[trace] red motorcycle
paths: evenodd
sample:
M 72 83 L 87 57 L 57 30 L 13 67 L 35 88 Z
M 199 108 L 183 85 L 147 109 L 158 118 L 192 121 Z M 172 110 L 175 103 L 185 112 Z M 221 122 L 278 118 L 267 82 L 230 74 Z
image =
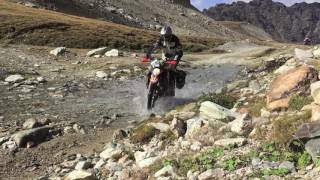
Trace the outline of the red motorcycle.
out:
M 143 63 L 150 62 L 150 66 L 151 68 L 148 77 L 147 87 L 149 91 L 148 94 L 147 107 L 149 110 L 154 108 L 156 100 L 161 97 L 171 96 L 175 96 L 175 88 L 176 84 L 175 71 L 177 65 L 177 61 L 173 60 L 167 60 L 165 61 L 161 59 L 157 58 L 148 58 L 144 57 L 142 60 Z

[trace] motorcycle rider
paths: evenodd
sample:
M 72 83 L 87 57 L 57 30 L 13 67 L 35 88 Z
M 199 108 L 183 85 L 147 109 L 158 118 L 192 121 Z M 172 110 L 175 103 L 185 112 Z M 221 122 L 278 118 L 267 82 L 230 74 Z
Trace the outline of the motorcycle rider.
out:
M 160 49 L 162 50 L 162 60 L 164 61 L 169 60 L 173 60 L 177 61 L 177 62 L 176 66 L 172 67 L 168 67 L 169 77 L 170 77 L 168 85 L 169 85 L 169 94 L 170 96 L 174 96 L 175 80 L 175 73 L 176 67 L 181 59 L 183 55 L 182 46 L 179 39 L 176 35 L 173 34 L 172 29 L 170 26 L 164 26 L 161 30 L 160 34 L 160 38 L 157 41 L 147 52 L 146 57 L 151 59 L 151 55 L 155 50 Z M 151 71 L 150 70 L 147 76 L 147 87 L 149 84 L 149 80 L 151 75 Z

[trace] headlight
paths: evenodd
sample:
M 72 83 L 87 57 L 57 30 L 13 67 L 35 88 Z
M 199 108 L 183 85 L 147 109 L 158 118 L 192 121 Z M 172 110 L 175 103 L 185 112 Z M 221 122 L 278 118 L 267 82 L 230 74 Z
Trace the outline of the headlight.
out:
M 159 68 L 155 68 L 152 73 L 155 77 L 156 76 L 160 75 L 160 69 Z

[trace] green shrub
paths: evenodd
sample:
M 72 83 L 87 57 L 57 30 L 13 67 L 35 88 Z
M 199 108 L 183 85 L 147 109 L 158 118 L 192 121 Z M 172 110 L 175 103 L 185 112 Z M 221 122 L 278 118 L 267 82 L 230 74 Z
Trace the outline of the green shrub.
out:
M 261 115 L 261 108 L 262 110 L 265 106 L 266 108 L 266 102 L 264 98 L 256 98 L 249 101 L 248 109 L 248 112 L 251 116 L 256 117 L 260 117 Z
M 288 169 L 284 168 L 277 168 L 275 169 L 262 169 L 261 172 L 264 176 L 271 176 L 273 175 L 278 176 L 282 176 L 280 177 L 287 175 L 290 171 Z
M 303 169 L 312 163 L 312 159 L 310 155 L 305 151 L 306 152 L 302 152 L 304 153 L 299 157 L 298 162 L 297 164 L 300 169 Z
M 235 104 L 237 100 L 237 98 L 231 95 L 223 93 L 218 93 L 220 94 L 214 93 L 211 93 L 203 95 L 199 98 L 199 102 L 210 101 L 220 105 L 226 108 L 231 109 Z
M 156 129 L 152 126 L 148 125 L 142 125 L 135 130 L 134 131 L 132 136 L 131 139 L 133 143 L 143 143 L 141 144 L 147 143 L 154 137 L 156 133 Z
M 295 95 L 291 97 L 289 101 L 289 108 L 295 110 L 301 110 L 304 106 L 309 104 L 313 102 L 313 98 L 312 97 L 308 97 L 304 96 Z
M 225 170 L 232 171 L 236 170 L 238 166 L 238 162 L 236 158 L 234 157 L 231 158 L 226 160 L 222 162 L 222 168 Z

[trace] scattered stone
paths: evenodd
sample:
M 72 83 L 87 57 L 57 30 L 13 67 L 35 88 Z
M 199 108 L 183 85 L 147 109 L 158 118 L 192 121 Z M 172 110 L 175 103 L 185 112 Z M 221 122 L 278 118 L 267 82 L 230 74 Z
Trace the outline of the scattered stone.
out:
M 278 76 L 272 83 L 270 89 L 267 93 L 267 106 L 269 110 L 274 110 L 282 108 L 288 108 L 288 104 L 291 95 L 301 92 L 301 93 L 305 92 L 310 88 L 310 84 L 313 82 L 317 81 L 318 77 L 318 73 L 316 70 L 305 65 L 291 70 L 286 74 Z
M 102 48 L 95 49 L 88 52 L 87 55 L 89 57 L 97 55 L 104 55 L 107 51 L 107 47 L 100 47 Z
M 14 75 L 12 75 L 8 76 L 5 80 L 5 82 L 14 83 L 20 82 L 24 80 L 24 77 L 22 75 L 18 74 Z
M 161 158 L 158 157 L 152 157 L 136 162 L 139 167 L 142 168 L 147 168 L 151 166 Z
M 80 163 L 79 161 L 75 167 L 75 170 L 85 170 L 91 167 L 92 165 L 90 162 L 86 161 L 80 161 Z
M 113 139 L 116 140 L 122 140 L 128 136 L 126 132 L 126 131 L 123 130 L 123 129 L 120 129 L 116 130 L 113 134 Z
M 75 124 L 73 126 L 73 130 L 77 133 L 86 134 L 85 129 L 84 131 L 83 127 L 79 126 L 81 125 Z
M 204 124 L 203 119 L 199 118 L 194 118 L 187 121 L 187 130 L 186 135 L 188 138 L 192 138 L 195 132 L 196 132 L 203 127 Z
M 172 176 L 175 175 L 174 168 L 171 166 L 170 165 L 163 167 L 163 168 L 155 173 L 154 177 L 156 178 L 164 176 L 164 177 L 168 176 Z
M 197 114 L 194 112 L 176 112 L 175 114 L 174 112 L 174 117 L 178 118 L 176 119 L 184 120 L 184 121 L 192 118 Z
M 61 55 L 66 52 L 67 48 L 66 50 L 66 47 L 59 47 L 55 49 L 51 51 L 50 50 L 50 54 L 55 55 L 53 56 L 57 56 Z
M 93 168 L 94 169 L 99 169 L 107 163 L 102 159 L 100 159 L 95 165 Z
M 247 140 L 244 138 L 230 138 L 228 139 L 221 139 L 215 142 L 214 144 L 218 146 L 227 147 L 232 146 L 236 145 L 234 146 L 240 147 L 244 145 L 245 143 L 246 145 Z
M 47 80 L 43 77 L 37 77 L 37 81 L 40 83 L 45 83 Z
M 32 118 L 31 118 L 27 120 L 23 123 L 23 129 L 31 129 L 39 126 L 39 124 L 36 119 Z
M 258 167 L 261 163 L 261 159 L 259 158 L 253 158 L 251 162 L 252 166 L 254 167 Z
M 283 65 L 274 72 L 275 74 L 279 74 L 282 75 L 287 73 L 291 70 L 296 68 L 296 66 L 290 66 L 286 64 L 284 65 Z
M 269 118 L 271 115 L 271 113 L 264 108 L 261 109 L 261 113 L 260 113 L 262 118 Z
M 105 56 L 110 57 L 117 57 L 121 55 L 122 54 L 118 51 L 120 50 L 114 49 L 111 50 L 106 52 L 105 55 Z
M 103 71 L 97 71 L 96 73 L 96 77 L 100 78 L 104 78 L 108 77 L 108 74 Z
M 39 127 L 41 128 L 37 128 L 21 131 L 13 135 L 12 134 L 12 138 L 16 144 L 20 147 L 26 147 L 26 146 L 28 142 L 40 143 L 44 141 L 48 138 L 49 134 L 50 127 Z
M 185 121 L 177 119 L 178 118 L 174 118 L 171 124 L 171 129 L 174 134 L 178 137 L 184 136 L 186 134 L 187 128 L 187 123 L 186 125 Z
M 218 168 L 219 169 L 210 169 L 202 173 L 198 176 L 198 180 L 206 180 L 215 179 L 219 179 L 223 178 L 224 174 L 224 171 L 222 169 Z
M 154 127 L 156 129 L 160 130 L 160 132 L 166 132 L 170 130 L 170 126 L 168 124 L 164 123 L 150 123 L 150 125 Z
M 134 66 L 134 72 L 141 72 L 142 70 L 140 67 L 136 66 Z
M 118 158 L 122 156 L 123 151 L 121 147 L 120 148 L 118 144 L 116 147 L 110 147 L 105 150 L 104 151 L 100 153 L 100 157 L 104 159 L 105 160 L 109 159 Z
M 311 107 L 312 114 L 311 121 L 320 121 L 320 105 L 316 104 L 312 104 Z
M 96 179 L 93 175 L 92 173 L 85 171 L 78 170 L 74 170 L 65 177 L 64 180 L 94 180 Z
M 73 128 L 70 126 L 66 126 L 63 131 L 65 135 L 66 134 L 70 134 L 75 132 Z
M 199 142 L 197 141 L 193 143 L 192 144 L 190 147 L 191 150 L 194 151 L 200 151 L 201 149 L 202 144 Z
M 287 169 L 291 172 L 295 172 L 295 166 L 293 162 L 287 161 L 282 162 L 279 166 L 279 168 L 283 168 Z

